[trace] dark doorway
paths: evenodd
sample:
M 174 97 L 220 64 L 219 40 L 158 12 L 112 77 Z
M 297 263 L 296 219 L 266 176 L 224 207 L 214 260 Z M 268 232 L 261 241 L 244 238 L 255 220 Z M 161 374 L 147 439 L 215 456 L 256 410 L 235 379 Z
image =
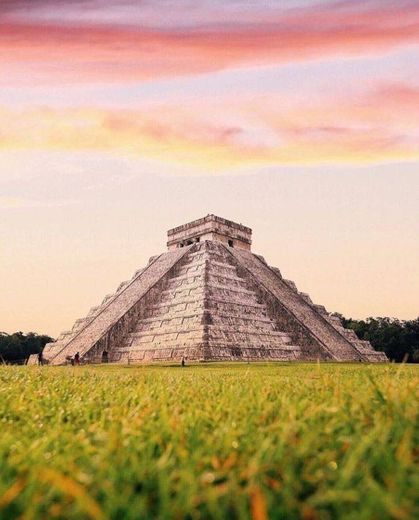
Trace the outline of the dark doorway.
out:
M 234 247 L 234 245 L 233 240 L 228 240 L 228 246 L 230 247 Z
M 103 351 L 102 356 L 102 363 L 108 363 L 109 359 L 108 358 L 108 353 L 107 351 Z

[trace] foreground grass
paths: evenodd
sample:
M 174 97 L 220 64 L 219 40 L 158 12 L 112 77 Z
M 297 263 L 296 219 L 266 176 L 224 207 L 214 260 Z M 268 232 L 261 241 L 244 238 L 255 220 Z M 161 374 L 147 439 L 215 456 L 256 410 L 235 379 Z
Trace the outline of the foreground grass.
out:
M 251 518 L 258 520 L 277 518 L 314 520 L 334 518 L 357 519 L 409 519 L 415 517 L 415 491 L 419 485 L 414 449 L 417 406 L 417 367 L 404 365 L 371 366 L 357 365 L 231 365 L 168 367 L 0 367 L 0 519 L 89 518 L 98 519 L 179 518 Z

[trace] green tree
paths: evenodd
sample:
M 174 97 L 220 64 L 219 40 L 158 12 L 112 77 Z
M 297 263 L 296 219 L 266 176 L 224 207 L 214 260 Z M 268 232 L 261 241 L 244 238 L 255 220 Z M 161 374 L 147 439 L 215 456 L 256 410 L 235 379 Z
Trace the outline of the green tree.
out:
M 0 362 L 13 363 L 18 363 L 24 361 L 32 354 L 37 354 L 42 351 L 46 343 L 53 341 L 53 339 L 46 335 L 41 335 L 31 332 L 24 334 L 21 332 L 16 332 L 12 334 L 1 332 L 0 335 Z
M 373 347 L 377 350 L 385 352 L 389 359 L 399 362 L 405 360 L 409 362 L 419 362 L 419 317 L 413 320 L 401 320 L 394 318 L 384 317 L 368 318 L 365 320 L 356 320 L 339 315 L 345 327 L 354 330 L 357 335 L 360 339 L 370 341 Z

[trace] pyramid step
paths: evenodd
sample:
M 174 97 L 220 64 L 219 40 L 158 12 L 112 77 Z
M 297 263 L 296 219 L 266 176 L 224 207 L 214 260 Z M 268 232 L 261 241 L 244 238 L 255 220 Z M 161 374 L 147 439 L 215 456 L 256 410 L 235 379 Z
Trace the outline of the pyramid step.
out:
M 355 332 L 351 329 L 345 329 L 345 327 L 341 333 L 343 335 L 352 342 L 355 342 L 359 340 L 359 339 Z
M 265 305 L 257 302 L 251 302 L 247 303 L 239 299 L 227 298 L 215 296 L 208 301 L 208 308 L 213 309 L 218 309 L 219 311 L 228 312 L 234 313 L 235 308 L 239 314 L 244 313 L 265 311 L 266 307 Z
M 64 342 L 70 338 L 74 336 L 74 332 L 71 330 L 69 331 L 65 331 L 60 334 L 57 339 L 57 341 Z
M 202 326 L 199 319 L 188 323 L 184 323 L 181 325 L 171 324 L 173 325 L 150 326 L 146 324 L 139 324 L 136 329 L 129 333 L 131 337 L 142 337 L 151 335 L 162 334 L 170 334 L 174 332 L 179 332 L 181 327 L 181 332 L 189 332 L 203 327 Z
M 181 348 L 194 347 L 203 343 L 203 339 L 202 335 L 183 335 L 176 338 L 164 337 L 152 338 L 147 341 L 139 341 L 134 338 L 130 341 L 126 343 L 124 349 L 118 349 L 118 351 L 133 351 L 148 350 L 158 348 Z
M 199 305 L 203 303 L 204 299 L 204 295 L 203 291 L 191 291 L 191 293 L 185 293 L 179 292 L 166 298 L 162 298 L 162 301 L 148 307 L 149 309 L 153 309 L 154 313 L 160 309 L 170 308 L 171 307 L 178 310 L 190 308 L 195 306 L 199 307 Z
M 307 303 L 312 304 L 313 304 L 313 302 L 310 297 L 307 293 L 300 292 L 299 295 L 300 293 L 300 295 Z
M 255 293 L 247 288 L 245 284 L 239 282 L 228 284 L 224 279 L 221 283 L 217 280 L 209 280 L 205 282 L 203 277 L 199 282 L 195 282 L 188 285 L 184 285 L 174 288 L 174 287 L 165 289 L 161 294 L 162 302 L 172 298 L 186 297 L 195 293 L 201 293 L 206 290 L 207 290 L 214 294 L 218 291 L 225 295 L 227 292 L 241 295 L 241 297 L 251 297 L 251 301 L 255 299 Z
M 281 279 L 267 266 L 262 263 L 251 252 L 234 249 L 227 250 L 238 264 L 246 268 L 257 284 L 262 284 L 276 300 L 281 303 L 281 307 L 287 314 L 289 320 L 298 319 L 299 326 L 307 336 L 311 342 L 317 344 L 318 353 L 326 358 L 342 361 L 360 360 L 362 357 L 348 338 L 343 335 L 322 316 L 328 312 L 323 306 L 313 306 L 308 303 L 296 292 L 293 284 Z
M 280 269 L 275 267 L 272 267 L 271 265 L 270 269 L 274 271 L 277 276 L 282 279 L 282 275 Z
M 150 348 L 151 344 L 154 347 L 163 345 L 191 345 L 195 343 L 199 343 L 203 341 L 202 329 L 200 330 L 192 330 L 188 332 L 186 331 L 161 334 L 138 336 L 130 336 L 125 345 L 128 347 L 133 347 Z
M 204 272 L 194 274 L 194 276 L 186 275 L 175 276 L 169 280 L 166 287 L 165 292 L 170 291 L 178 287 L 194 285 L 195 284 L 203 283 L 204 279 Z
M 179 300 L 173 300 L 169 302 L 162 302 L 153 306 L 147 307 L 146 311 L 147 315 L 147 320 L 150 316 L 160 319 L 164 319 L 164 316 L 171 315 L 179 317 L 197 313 L 201 311 L 204 307 L 204 302 L 203 298 L 185 299 Z
M 139 323 L 141 325 L 151 325 L 155 323 L 160 323 L 171 320 L 175 321 L 179 325 L 188 320 L 195 318 L 198 320 L 200 320 L 202 316 L 202 312 L 195 312 L 185 311 L 182 315 L 176 314 L 172 314 L 174 315 L 169 314 L 158 316 L 154 316 L 142 319 Z
M 225 268 L 231 271 L 236 271 L 236 267 L 230 263 L 229 263 L 225 261 L 213 261 L 210 266 L 210 268 L 214 268 L 218 267 L 221 268 Z
M 123 282 L 117 287 L 116 293 L 120 292 L 124 289 L 129 285 L 131 280 L 128 280 Z
M 247 284 L 245 280 L 244 279 L 232 274 L 228 275 L 229 276 L 222 274 L 218 273 L 209 271 L 208 274 L 208 280 L 212 282 L 217 282 L 224 284 L 232 284 L 237 286 L 240 287 L 246 288 Z
M 115 295 L 116 294 L 110 294 L 106 295 L 102 301 L 101 306 L 102 306 L 109 302 Z
M 293 291 L 298 292 L 298 290 L 296 284 L 292 281 L 287 279 L 283 279 L 283 283 L 284 282 L 286 283 L 288 287 L 290 287 Z
M 266 334 L 260 331 L 256 332 L 242 331 L 238 330 L 229 332 L 224 330 L 210 330 L 208 335 L 210 343 L 227 342 L 238 346 L 248 344 L 256 346 L 270 345 L 283 346 L 292 342 L 289 341 L 284 341 L 282 337 L 275 337 L 270 334 Z
M 212 346 L 207 351 L 206 356 L 212 360 L 228 361 L 232 361 L 236 360 L 241 361 L 256 361 L 260 360 L 279 361 L 288 361 L 300 359 L 301 351 L 299 347 L 292 349 L 283 349 L 271 347 L 253 347 L 249 345 L 239 347 L 230 345 L 222 345 L 218 346 Z
M 273 337 L 281 337 L 290 342 L 290 336 L 286 333 L 275 330 L 273 322 L 260 320 L 258 321 L 252 320 L 248 320 L 242 317 L 238 318 L 218 319 L 211 317 L 211 322 L 210 326 L 215 330 L 220 329 L 230 332 L 244 332 L 254 334 L 269 334 Z M 194 330 L 198 328 L 202 328 L 202 316 L 191 316 L 193 317 L 180 319 L 174 318 L 163 320 L 158 320 L 151 322 L 140 322 L 135 329 L 129 335 L 138 337 L 147 335 L 152 335 L 164 333 L 172 333 L 180 330 L 185 331 Z
M 98 312 L 100 308 L 100 304 L 99 306 L 95 306 L 91 307 L 88 313 L 87 317 L 91 317 L 95 316 Z
M 163 336 L 149 338 L 147 341 L 140 341 L 136 338 L 132 338 L 121 347 L 114 351 L 125 352 L 136 350 L 147 350 L 157 348 L 168 348 L 193 347 L 197 345 L 203 344 L 203 338 L 202 334 L 183 334 L 175 338 Z
M 226 284 L 222 284 L 214 282 L 208 282 L 207 286 L 206 286 L 209 290 L 218 291 L 216 290 L 223 291 L 229 291 L 233 293 L 237 293 L 241 295 L 246 295 L 253 296 L 254 298 L 255 294 L 254 291 L 240 287 L 232 286 L 230 286 Z
M 91 318 L 87 317 L 83 318 L 81 318 L 77 320 L 76 321 L 74 325 L 73 324 L 72 332 L 76 332 L 86 325 L 91 321 Z
M 340 328 L 344 330 L 345 330 L 339 317 L 337 316 L 332 315 L 328 314 L 330 315 L 324 316 L 326 320 L 336 328 Z
M 206 288 L 206 299 L 216 302 L 223 302 L 234 303 L 240 305 L 245 305 L 264 308 L 264 306 L 257 303 L 255 294 L 248 291 L 244 292 L 236 289 L 231 290 L 217 286 L 209 285 Z M 195 301 L 201 297 L 201 302 L 203 298 L 203 291 L 196 289 L 188 293 L 180 291 L 173 293 L 162 295 L 162 301 L 152 307 L 157 308 L 165 306 L 175 306 L 183 304 L 187 304 Z
M 157 317 L 163 317 L 168 314 L 173 315 L 177 315 L 181 316 L 185 314 L 192 313 L 200 309 L 203 309 L 203 300 L 186 300 L 182 302 L 173 301 L 168 303 L 156 304 L 156 305 L 147 307 L 146 311 L 148 316 L 154 315 Z
M 373 350 L 366 353 L 364 355 L 369 362 L 380 363 L 387 363 L 388 359 L 385 353 L 383 352 Z
M 43 350 L 43 353 L 44 357 L 48 358 L 51 354 L 58 351 L 62 348 L 64 347 L 64 343 L 61 342 L 57 340 L 57 341 L 46 344 Z
M 376 352 L 369 341 L 362 340 L 356 339 L 358 340 L 353 341 L 353 345 L 360 351 L 364 352 L 365 353 Z
M 250 319 L 256 319 L 261 316 L 266 317 L 267 313 L 265 305 L 256 303 L 245 304 L 240 300 L 230 300 L 222 298 L 214 298 L 206 300 L 202 298 L 186 299 L 178 302 L 178 300 L 167 303 L 160 303 L 146 308 L 146 315 L 148 320 L 152 316 L 157 320 L 161 320 L 176 317 L 186 317 L 192 315 L 198 314 L 203 312 L 204 308 L 209 311 L 215 316 L 221 313 L 226 316 L 235 317 L 240 317 L 244 315 Z
M 217 324 L 228 323 L 235 326 L 247 324 L 252 324 L 257 328 L 273 328 L 274 324 L 270 318 L 260 312 L 252 312 L 252 309 L 248 309 L 248 312 L 243 313 L 241 309 L 238 313 L 230 312 L 220 312 L 215 309 L 204 308 L 203 303 L 200 301 L 200 307 L 195 306 L 178 312 L 170 312 L 153 314 L 153 318 L 144 318 L 137 324 L 133 332 L 141 330 L 151 330 L 162 326 L 166 326 L 167 323 L 173 323 L 180 327 L 188 324 L 192 322 L 201 322 L 204 311 L 206 311 L 212 324 Z
M 267 348 L 271 350 L 286 352 L 300 352 L 301 348 L 298 346 L 289 344 L 277 346 L 256 344 L 250 343 L 246 343 L 238 346 L 238 345 L 227 342 L 218 342 L 211 345 L 210 349 L 219 348 L 227 348 L 229 349 L 233 347 L 239 348 L 241 350 L 253 350 L 258 352 L 262 352 Z
M 272 320 L 265 316 L 250 317 L 245 314 L 239 315 L 234 315 L 223 313 L 210 313 L 211 323 L 214 324 L 218 323 L 222 324 L 227 323 L 231 325 L 249 324 L 253 324 L 256 328 L 265 327 L 273 327 L 274 325 Z
M 182 278 L 193 276 L 204 271 L 203 267 L 205 264 L 205 262 L 196 262 L 198 263 L 188 264 L 183 266 L 178 269 L 176 278 Z
M 243 303 L 242 299 L 233 298 L 220 297 L 218 294 L 217 296 L 212 296 L 208 301 L 209 308 L 228 308 L 229 310 L 235 308 L 243 308 L 243 312 L 248 313 L 250 308 L 256 312 L 261 309 L 265 309 L 265 305 L 255 302 Z M 167 309 L 178 307 L 180 309 L 183 305 L 183 309 L 186 309 L 186 305 L 190 305 L 194 304 L 203 303 L 203 299 L 195 298 L 185 298 L 181 300 L 173 300 L 152 305 L 147 307 L 147 312 L 150 313 L 160 309 L 166 308 Z
M 164 300 L 167 298 L 172 298 L 177 295 L 182 295 L 188 294 L 192 291 L 197 292 L 203 292 L 205 287 L 204 277 L 203 277 L 198 281 L 194 280 L 187 284 L 183 284 L 176 287 L 171 287 L 164 289 L 161 293 L 161 299 Z
M 133 349 L 129 351 L 117 352 L 113 353 L 111 360 L 114 362 L 123 363 L 141 363 L 148 362 L 171 361 L 181 362 L 179 361 L 186 356 L 188 360 L 203 361 L 202 350 L 198 347 L 190 347 L 192 346 L 182 347 L 159 347 L 147 349 Z
M 233 334 L 240 333 L 247 334 L 253 336 L 258 336 L 258 335 L 262 338 L 270 337 L 271 338 L 290 339 L 288 333 L 274 330 L 267 330 L 251 328 L 248 326 L 234 326 L 223 324 L 222 326 L 210 324 L 206 327 L 208 327 L 208 333 L 214 335 Z
M 197 322 L 194 327 L 190 327 L 189 329 L 185 329 L 179 330 L 179 328 L 174 326 L 172 327 L 162 327 L 158 329 L 148 330 L 130 333 L 129 336 L 131 339 L 140 340 L 146 338 L 164 336 L 169 336 L 176 339 L 179 334 L 203 333 L 203 326 Z
M 323 316 L 324 316 L 328 317 L 329 315 L 328 311 L 326 309 L 323 305 L 315 304 L 313 304 L 313 306 L 317 311 L 318 312 Z

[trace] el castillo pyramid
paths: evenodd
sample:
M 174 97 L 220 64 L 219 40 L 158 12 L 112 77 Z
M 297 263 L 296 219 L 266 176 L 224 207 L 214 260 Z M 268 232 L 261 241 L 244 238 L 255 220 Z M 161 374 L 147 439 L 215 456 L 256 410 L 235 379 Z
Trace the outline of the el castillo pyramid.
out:
M 62 333 L 55 342 L 47 345 L 44 350 L 44 359 L 54 365 L 64 364 L 78 352 L 83 363 L 99 363 L 105 360 L 117 363 L 178 362 L 183 358 L 189 361 L 212 361 L 309 360 L 387 362 L 385 354 L 374 350 L 368 341 L 360 341 L 353 331 L 344 328 L 338 317 L 329 314 L 323 306 L 314 304 L 307 294 L 299 292 L 294 283 L 283 278 L 279 269 L 269 266 L 264 258 L 251 252 L 252 229 L 213 215 L 168 230 L 168 252 L 151 258 L 146 267 L 137 271 L 129 281 L 122 283 L 114 294 L 106 296 L 100 305 L 92 308 L 86 317 L 78 320 L 70 331 Z

